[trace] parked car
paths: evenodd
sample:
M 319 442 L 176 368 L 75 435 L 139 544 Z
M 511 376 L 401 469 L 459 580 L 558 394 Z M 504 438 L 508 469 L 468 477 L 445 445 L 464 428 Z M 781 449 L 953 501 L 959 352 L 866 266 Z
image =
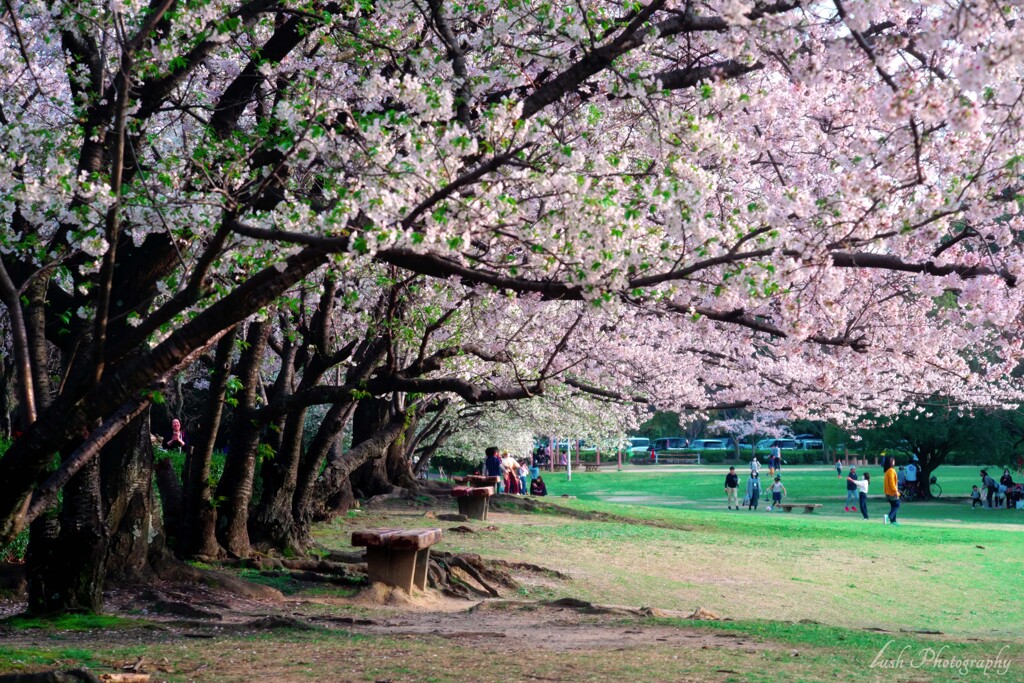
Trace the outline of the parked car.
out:
M 656 452 L 661 452 L 671 450 L 681 450 L 687 448 L 689 443 L 687 439 L 682 437 L 668 437 L 657 439 L 653 442 L 653 446 Z
M 792 438 L 797 441 L 800 447 L 806 450 L 820 450 L 824 449 L 824 443 L 821 437 L 817 435 L 808 433 L 794 435 Z
M 641 437 L 628 437 L 628 448 L 632 454 L 642 454 L 650 451 L 651 444 L 650 439 Z
M 729 447 L 724 439 L 696 439 L 690 443 L 689 448 L 692 450 L 723 450 Z
M 796 439 L 787 438 L 783 439 L 766 439 L 759 441 L 756 445 L 756 450 L 766 452 L 771 450 L 772 448 L 777 447 L 781 450 L 795 450 L 800 448 L 800 444 Z

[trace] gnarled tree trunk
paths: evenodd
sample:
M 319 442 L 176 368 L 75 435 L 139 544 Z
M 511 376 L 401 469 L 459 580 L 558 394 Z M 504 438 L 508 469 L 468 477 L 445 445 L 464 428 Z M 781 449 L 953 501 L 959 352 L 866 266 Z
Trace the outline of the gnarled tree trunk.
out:
M 106 568 L 108 535 L 103 513 L 100 489 L 100 465 L 93 459 L 75 475 L 64 489 L 63 500 L 57 522 L 51 518 L 37 520 L 31 527 L 37 535 L 32 541 L 28 558 L 28 611 L 33 614 L 52 614 L 62 612 L 101 612 L 103 605 L 103 585 Z
M 207 408 L 202 421 L 202 428 L 187 459 L 184 474 L 184 500 L 183 525 L 179 532 L 179 552 L 182 557 L 204 556 L 217 557 L 223 554 L 215 533 L 217 514 L 213 504 L 211 473 L 212 456 L 222 420 L 233 351 L 238 329 L 237 325 L 224 335 L 217 345 L 207 402 Z
M 154 518 L 155 497 L 153 487 L 154 462 L 152 445 L 150 439 L 150 415 L 148 409 L 123 429 L 100 454 L 101 488 L 110 540 L 107 576 L 120 580 L 143 580 L 151 576 L 149 557 L 151 540 L 162 534 L 158 517 Z
M 252 416 L 256 408 L 256 399 L 259 392 L 260 368 L 270 331 L 269 323 L 259 322 L 251 323 L 247 336 L 248 348 L 244 351 L 239 370 L 239 378 L 243 385 L 238 407 L 233 417 L 232 436 L 223 474 L 217 488 L 217 497 L 225 502 L 217 508 L 219 515 L 217 533 L 222 546 L 231 554 L 237 557 L 247 557 L 250 552 L 250 542 L 247 528 L 257 452 L 260 439 L 261 424 L 253 422 Z

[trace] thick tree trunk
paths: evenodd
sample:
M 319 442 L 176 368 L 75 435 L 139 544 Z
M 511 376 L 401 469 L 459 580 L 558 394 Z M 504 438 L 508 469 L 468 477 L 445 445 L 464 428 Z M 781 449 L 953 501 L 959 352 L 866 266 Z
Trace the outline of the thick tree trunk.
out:
M 389 446 L 385 455 L 385 473 L 388 482 L 392 485 L 407 489 L 417 488 L 418 484 L 413 471 L 406 443 L 414 438 L 416 426 L 416 419 L 412 418 L 397 439 Z
M 106 568 L 108 537 L 102 506 L 99 463 L 94 459 L 81 469 L 65 487 L 59 519 L 59 534 L 53 539 L 53 520 L 42 518 L 32 525 L 34 530 L 39 527 L 41 544 L 29 553 L 29 588 L 28 611 L 33 614 L 51 614 L 63 612 L 101 612 L 103 604 L 103 584 Z
M 250 325 L 247 337 L 248 348 L 244 352 L 239 370 L 239 378 L 243 385 L 239 406 L 233 417 L 232 434 L 224 471 L 217 489 L 217 497 L 225 501 L 218 509 L 219 514 L 217 534 L 222 546 L 231 554 L 237 557 L 247 557 L 250 552 L 248 529 L 249 505 L 252 497 L 254 473 L 261 428 L 261 424 L 255 424 L 251 417 L 256 408 L 256 399 L 259 392 L 260 366 L 265 351 L 270 330 L 269 323 L 255 322 Z
M 0 361 L 0 437 L 10 439 L 14 431 L 12 418 L 17 404 L 13 399 L 15 391 L 15 370 L 12 359 L 5 356 Z
M 405 428 L 405 414 L 400 412 L 373 434 L 365 438 L 343 455 L 334 454 L 321 476 L 317 479 L 310 501 L 304 512 L 305 519 L 309 522 L 330 519 L 344 503 L 346 509 L 354 494 L 349 482 L 353 472 L 373 459 L 382 462 L 384 453 Z
M 110 555 L 107 565 L 108 576 L 121 580 L 140 580 L 151 577 L 149 562 L 150 541 L 158 534 L 159 521 L 153 519 L 155 499 L 153 488 L 154 462 L 150 433 L 149 409 L 148 409 L 124 428 L 101 452 L 100 461 L 102 490 L 110 539 Z
M 26 553 L 26 571 L 28 602 L 28 613 L 45 614 L 51 612 L 47 596 L 57 595 L 57 583 L 50 587 L 51 569 L 58 562 L 55 554 L 59 536 L 60 524 L 55 506 L 33 521 L 29 527 L 29 542 Z
M 174 543 L 180 543 L 182 529 L 184 522 L 184 495 L 181 482 L 170 458 L 163 458 L 156 463 L 155 476 L 162 504 L 163 520 L 163 527 L 169 539 L 174 539 Z
M 35 485 L 50 463 L 55 451 L 61 451 L 74 440 L 84 426 L 92 423 L 115 410 L 153 382 L 190 362 L 225 331 L 258 309 L 269 304 L 288 287 L 326 261 L 326 253 L 318 247 L 308 247 L 284 260 L 286 265 L 278 264 L 261 271 L 179 327 L 153 349 L 132 345 L 137 352 L 108 368 L 100 383 L 83 395 L 64 396 L 41 414 L 26 435 L 14 444 L 0 461 L 0 540 L 10 540 L 19 527 L 18 522 Z
M 218 557 L 224 553 L 216 539 L 216 510 L 213 504 L 211 474 L 212 456 L 222 420 L 233 350 L 238 328 L 234 327 L 217 344 L 206 412 L 202 421 L 202 428 L 189 456 L 186 460 L 185 479 L 184 523 L 179 535 L 179 554 L 183 557 L 199 556 Z
M 326 458 L 329 467 L 340 459 L 342 446 L 340 435 L 355 411 L 356 403 L 339 403 L 333 405 L 324 418 L 301 464 L 297 489 L 294 500 L 293 517 L 300 526 L 308 529 L 310 515 L 309 511 L 316 482 L 321 474 L 322 466 Z M 351 497 L 351 487 L 346 477 L 344 484 Z M 332 496 L 331 492 L 320 492 L 324 496 Z
M 379 453 L 365 462 L 353 471 L 350 477 L 352 489 L 357 497 L 366 498 L 390 492 L 392 487 L 388 480 L 384 456 L 386 450 L 382 449 Z M 357 405 L 353 419 L 353 431 L 352 444 L 353 448 L 374 436 L 388 420 L 390 402 L 380 398 L 367 398 L 360 401 Z
M 251 532 L 254 541 L 277 548 L 302 550 L 304 544 L 302 539 L 294 538 L 293 497 L 296 490 L 304 424 L 307 410 L 303 408 L 289 412 L 281 440 L 280 449 L 273 459 L 267 460 L 263 468 L 262 494 L 259 506 L 252 517 Z

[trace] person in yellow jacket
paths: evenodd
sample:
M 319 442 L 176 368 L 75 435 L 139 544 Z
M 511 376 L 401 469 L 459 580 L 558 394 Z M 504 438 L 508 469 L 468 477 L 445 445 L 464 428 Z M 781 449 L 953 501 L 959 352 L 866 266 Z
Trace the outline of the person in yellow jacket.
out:
M 890 510 L 888 514 L 883 517 L 883 523 L 887 524 L 900 525 L 896 518 L 900 505 L 900 494 L 898 488 L 897 474 L 895 466 L 895 458 L 892 456 L 886 456 L 883 461 L 884 476 L 883 483 L 884 493 L 890 504 Z

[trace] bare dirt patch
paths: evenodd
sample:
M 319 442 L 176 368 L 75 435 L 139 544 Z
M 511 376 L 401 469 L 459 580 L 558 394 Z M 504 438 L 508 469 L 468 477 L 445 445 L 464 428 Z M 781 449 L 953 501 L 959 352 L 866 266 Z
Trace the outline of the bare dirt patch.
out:
M 641 646 L 659 645 L 692 648 L 719 648 L 753 650 L 765 649 L 765 645 L 751 640 L 745 636 L 724 632 L 705 632 L 641 623 L 650 612 L 633 608 L 614 606 L 558 606 L 532 602 L 486 601 L 462 611 L 441 613 L 403 613 L 382 619 L 371 625 L 353 626 L 353 632 L 393 636 L 406 635 L 436 635 L 456 641 L 471 641 L 486 651 L 531 651 L 541 649 L 556 651 L 605 649 L 618 650 Z M 685 618 L 688 614 L 659 611 L 656 615 Z

